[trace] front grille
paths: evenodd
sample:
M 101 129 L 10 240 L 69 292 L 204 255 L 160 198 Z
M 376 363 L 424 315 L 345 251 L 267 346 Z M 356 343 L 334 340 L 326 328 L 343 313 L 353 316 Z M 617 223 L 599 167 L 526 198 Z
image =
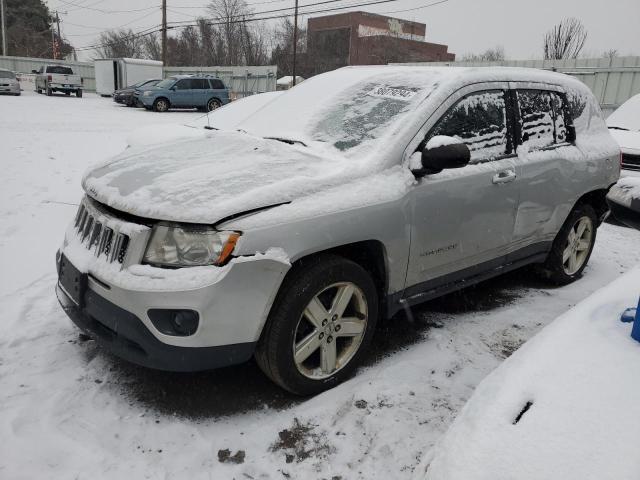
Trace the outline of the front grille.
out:
M 97 257 L 104 255 L 106 261 L 110 263 L 116 262 L 123 265 L 129 245 L 130 241 L 129 235 L 116 231 L 106 224 L 107 219 L 103 215 L 87 207 L 86 203 L 82 203 L 79 208 L 75 218 L 74 224 L 76 233 L 81 243 Z
M 633 170 L 640 170 L 640 155 L 624 153 L 622 155 L 622 168 Z

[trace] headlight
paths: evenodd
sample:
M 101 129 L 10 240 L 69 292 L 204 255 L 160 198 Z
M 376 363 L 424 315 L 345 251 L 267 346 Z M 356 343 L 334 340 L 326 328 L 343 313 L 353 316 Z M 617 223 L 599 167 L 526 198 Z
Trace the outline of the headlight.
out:
M 143 94 L 143 96 L 151 96 L 153 92 L 151 91 L 144 91 Z
M 233 251 L 240 234 L 236 232 L 224 232 L 216 231 L 208 227 L 186 227 L 172 226 L 159 224 L 154 227 L 143 258 L 144 263 L 162 266 L 188 266 L 221 265 L 228 259 Z

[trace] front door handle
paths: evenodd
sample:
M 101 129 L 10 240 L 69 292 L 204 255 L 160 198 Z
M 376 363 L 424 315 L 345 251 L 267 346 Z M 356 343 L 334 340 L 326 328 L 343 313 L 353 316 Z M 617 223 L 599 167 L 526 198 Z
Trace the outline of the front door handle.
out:
M 517 176 L 514 170 L 509 169 L 500 172 L 496 174 L 492 177 L 492 184 L 502 184 L 511 182 L 515 180 Z

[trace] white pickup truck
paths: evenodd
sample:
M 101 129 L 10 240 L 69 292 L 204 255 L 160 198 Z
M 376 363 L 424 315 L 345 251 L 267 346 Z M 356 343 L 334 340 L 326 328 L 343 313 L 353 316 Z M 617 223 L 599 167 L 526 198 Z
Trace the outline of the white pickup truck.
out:
M 33 70 L 32 73 L 36 74 L 35 81 L 35 91 L 38 93 L 46 92 L 46 96 L 51 96 L 55 92 L 64 92 L 67 96 L 73 92 L 78 97 L 82 97 L 83 85 L 83 80 L 81 76 L 74 74 L 72 68 L 64 65 L 47 65 L 41 66 L 39 70 Z

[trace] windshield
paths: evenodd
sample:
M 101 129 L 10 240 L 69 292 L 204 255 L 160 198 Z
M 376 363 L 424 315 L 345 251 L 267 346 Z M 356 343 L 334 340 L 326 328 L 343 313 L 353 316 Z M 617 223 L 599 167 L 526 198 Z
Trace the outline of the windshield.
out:
M 74 73 L 73 72 L 71 68 L 62 66 L 51 66 L 47 67 L 46 73 L 61 74 L 65 74 L 69 75 Z
M 624 103 L 607 118 L 607 125 L 611 128 L 617 128 L 627 130 L 631 130 L 640 131 L 640 94 L 638 94 L 628 100 Z
M 12 72 L 8 71 L 4 71 L 0 70 L 0 78 L 9 79 L 13 79 L 15 78 L 15 74 Z
M 175 83 L 176 79 L 170 78 L 168 78 L 157 83 L 156 86 L 160 88 L 169 88 Z
M 351 156 L 363 149 L 374 152 L 376 143 L 389 136 L 404 126 L 402 120 L 420 104 L 438 85 L 444 74 L 442 70 L 417 71 L 406 67 L 359 67 L 339 70 L 315 77 L 286 92 L 278 101 L 269 103 L 241 124 L 241 128 L 255 135 L 300 141 L 305 143 L 320 142 L 335 149 L 344 155 Z

